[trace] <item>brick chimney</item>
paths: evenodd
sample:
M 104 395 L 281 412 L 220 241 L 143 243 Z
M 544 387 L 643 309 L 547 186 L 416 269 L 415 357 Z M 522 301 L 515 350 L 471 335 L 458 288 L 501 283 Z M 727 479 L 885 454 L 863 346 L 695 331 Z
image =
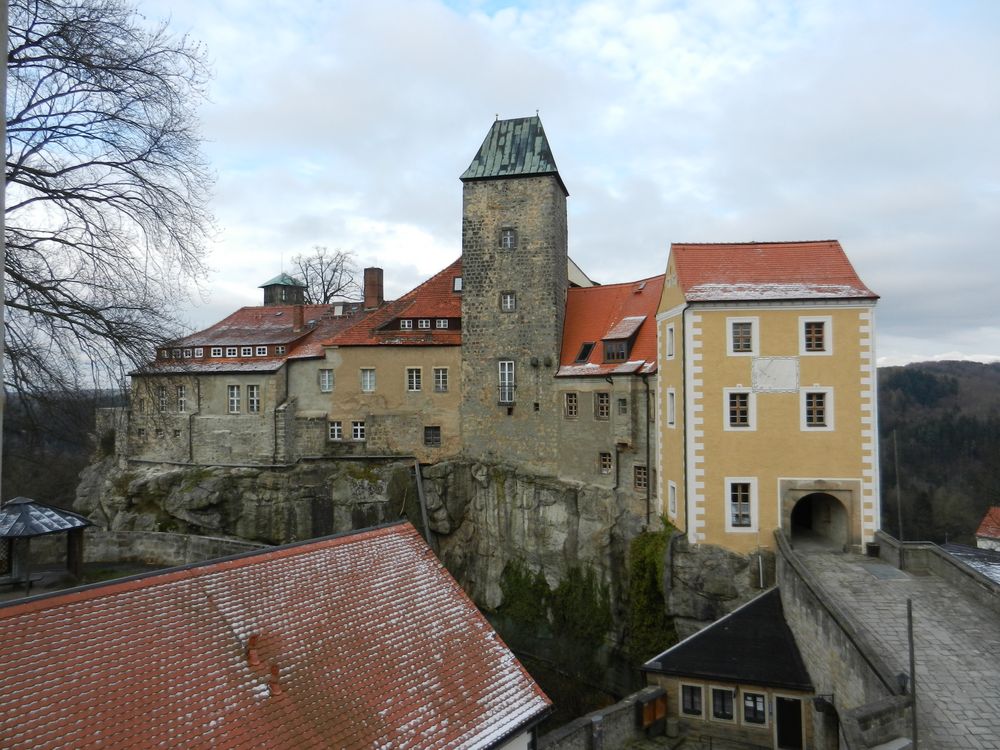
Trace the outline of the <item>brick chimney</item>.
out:
M 304 323 L 304 306 L 300 304 L 293 305 L 293 331 L 297 332 L 303 329 Z
M 371 310 L 381 306 L 384 302 L 383 295 L 383 269 L 375 267 L 364 268 L 364 275 L 363 279 L 364 287 L 364 310 Z

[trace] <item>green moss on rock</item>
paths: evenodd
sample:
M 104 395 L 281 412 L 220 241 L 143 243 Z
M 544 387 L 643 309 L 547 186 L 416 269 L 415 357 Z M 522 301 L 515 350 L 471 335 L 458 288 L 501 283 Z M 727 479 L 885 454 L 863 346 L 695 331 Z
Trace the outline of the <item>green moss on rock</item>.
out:
M 667 613 L 663 593 L 663 577 L 667 545 L 674 528 L 667 522 L 661 531 L 640 533 L 630 544 L 628 564 L 629 592 L 628 626 L 626 636 L 626 649 L 630 657 L 638 663 L 643 663 L 675 643 L 677 636 L 672 620 Z

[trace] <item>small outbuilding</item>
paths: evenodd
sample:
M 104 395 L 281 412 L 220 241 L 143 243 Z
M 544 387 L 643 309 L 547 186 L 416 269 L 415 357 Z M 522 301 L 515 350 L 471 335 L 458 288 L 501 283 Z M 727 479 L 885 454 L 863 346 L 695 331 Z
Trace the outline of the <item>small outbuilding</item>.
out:
M 74 578 L 79 579 L 82 571 L 83 557 L 83 532 L 86 527 L 93 525 L 89 519 L 73 512 L 51 506 L 25 497 L 19 496 L 10 500 L 0 508 L 0 574 L 7 577 L 8 582 L 23 581 L 29 591 L 31 582 L 30 543 L 32 538 L 60 533 L 67 533 L 67 569 Z
M 976 532 L 976 546 L 982 549 L 1000 551 L 1000 506 L 993 506 L 987 510 Z
M 662 686 L 667 692 L 667 719 L 676 721 L 680 733 L 735 741 L 758 747 L 798 749 L 812 747 L 811 711 L 806 710 L 806 702 L 814 697 L 814 688 L 790 629 L 784 619 L 779 591 L 775 587 L 645 663 L 642 668 L 648 684 Z

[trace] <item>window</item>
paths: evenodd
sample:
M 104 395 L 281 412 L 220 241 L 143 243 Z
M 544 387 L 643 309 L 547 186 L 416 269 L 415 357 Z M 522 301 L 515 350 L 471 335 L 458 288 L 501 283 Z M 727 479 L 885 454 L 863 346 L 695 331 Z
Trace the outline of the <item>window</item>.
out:
M 758 318 L 727 318 L 728 334 L 728 355 L 748 356 L 756 354 L 758 350 Z
M 181 436 L 181 430 L 179 429 L 174 429 L 172 432 L 173 437 L 176 438 L 180 438 Z
M 728 509 L 726 520 L 726 531 L 756 531 L 756 478 L 735 477 L 725 479 L 725 485 Z
M 197 358 L 203 358 L 204 356 L 204 348 L 202 347 L 198 347 L 194 348 L 194 357 Z
M 444 319 L 438 318 L 440 319 L 436 319 L 436 329 L 445 329 L 449 328 L 449 319 Z
M 613 468 L 612 461 L 612 454 L 609 452 L 599 452 L 599 470 L 601 474 L 607 475 L 611 473 Z
M 578 418 L 578 394 L 575 392 L 568 392 L 564 394 L 564 414 L 566 418 L 573 419 Z
M 681 710 L 683 714 L 693 716 L 701 716 L 703 712 L 703 690 L 702 686 L 686 685 L 681 684 Z
M 747 391 L 739 391 L 726 389 L 727 401 L 727 428 L 751 428 L 751 393 Z
M 364 441 L 366 438 L 366 429 L 364 421 L 352 421 L 352 439 L 356 441 Z
M 676 392 L 674 388 L 669 388 L 667 391 L 667 426 L 673 428 L 676 426 Z
M 672 359 L 675 357 L 675 329 L 674 324 L 668 324 L 666 331 L 666 359 Z
M 181 349 L 172 349 L 172 357 L 176 359 L 181 357 Z
M 169 358 L 169 354 L 168 350 L 164 349 L 165 350 L 159 350 L 158 354 L 161 359 L 167 359 Z
M 248 413 L 260 413 L 260 385 L 247 385 L 247 409 Z
M 191 358 L 192 354 L 192 349 L 190 348 L 187 348 L 183 349 L 183 357 L 186 358 Z
M 332 441 L 341 441 L 343 437 L 342 421 L 338 420 L 328 422 L 328 439 Z
M 318 376 L 319 390 L 322 392 L 331 392 L 334 387 L 334 373 L 332 369 L 320 369 L 318 372 Z
M 223 355 L 223 351 L 222 347 L 212 347 L 209 354 L 213 357 L 220 357 Z
M 721 720 L 730 721 L 734 720 L 733 705 L 733 690 L 729 688 L 712 688 L 712 718 Z
M 185 412 L 187 409 L 186 385 L 178 385 L 176 388 L 176 404 L 178 412 Z
M 514 361 L 510 360 L 501 360 L 498 364 L 498 381 L 499 403 L 504 404 L 514 404 L 514 393 L 516 388 L 515 377 Z
M 228 385 L 228 412 L 231 414 L 236 414 L 240 413 L 241 407 L 240 385 Z
M 648 488 L 648 474 L 647 467 L 643 465 L 634 465 L 634 489 L 639 490 L 644 490 Z
M 833 388 L 814 386 L 809 388 L 802 389 L 800 393 L 800 428 L 805 431 L 831 431 L 834 427 L 833 398 Z
M 275 347 L 275 354 L 278 355 L 282 355 L 286 354 L 287 349 L 285 345 L 279 345 Z
M 257 346 L 255 351 L 257 356 L 267 356 L 268 352 L 268 346 Z
M 676 515 L 677 511 L 677 487 L 675 483 L 669 480 L 668 485 L 668 510 L 671 515 Z
M 610 394 L 606 392 L 598 392 L 594 394 L 594 415 L 596 420 L 608 420 L 610 415 Z
M 138 439 L 144 439 L 146 435 L 146 430 L 143 428 L 138 428 L 136 433 Z
M 625 361 L 627 358 L 627 341 L 623 340 L 617 340 L 613 341 L 604 341 L 604 358 L 605 362 Z
M 617 398 L 618 414 L 621 415 L 628 415 L 628 402 L 627 398 Z
M 441 426 L 424 426 L 424 445 L 430 447 L 441 447 Z
M 253 352 L 253 346 L 242 346 L 240 352 L 241 356 L 252 356 Z
M 453 292 L 461 292 L 463 288 L 463 277 L 459 276 L 453 278 Z
M 238 347 L 226 347 L 226 357 L 233 357 L 237 356 L 238 351 Z
M 762 725 L 766 724 L 766 708 L 765 695 L 757 693 L 743 692 L 743 720 L 745 723 Z
M 517 245 L 517 234 L 515 229 L 511 228 L 502 228 L 500 234 L 500 248 L 510 250 L 515 249 Z
M 430 324 L 430 319 L 418 319 L 418 329 L 430 329 L 431 325 Z
M 136 400 L 136 409 L 139 414 L 146 414 L 146 400 L 141 398 Z
M 361 391 L 367 393 L 374 392 L 376 389 L 376 372 L 375 368 L 360 368 Z
M 157 386 L 157 396 L 158 410 L 163 413 L 167 408 L 167 390 L 166 386 Z
M 506 291 L 500 293 L 500 308 L 502 312 L 513 312 L 516 308 L 516 297 L 514 291 Z
M 449 387 L 449 373 L 448 368 L 442 367 L 437 367 L 433 369 L 434 381 L 434 391 L 438 393 L 448 392 Z
M 421 368 L 414 368 L 406 368 L 406 389 L 410 392 L 416 392 L 421 391 L 422 383 L 422 372 Z
M 162 438 L 166 435 L 165 434 L 164 430 L 162 428 L 159 428 L 155 429 L 155 437 L 158 438 Z
M 582 363 L 588 361 L 589 358 L 594 346 L 594 342 L 584 342 L 575 360 L 576 363 Z
M 400 329 L 413 329 L 413 321 L 409 319 L 400 319 Z
M 832 320 L 831 316 L 821 316 L 817 317 L 804 317 L 799 319 L 800 355 L 828 355 L 832 353 L 832 340 L 831 336 Z

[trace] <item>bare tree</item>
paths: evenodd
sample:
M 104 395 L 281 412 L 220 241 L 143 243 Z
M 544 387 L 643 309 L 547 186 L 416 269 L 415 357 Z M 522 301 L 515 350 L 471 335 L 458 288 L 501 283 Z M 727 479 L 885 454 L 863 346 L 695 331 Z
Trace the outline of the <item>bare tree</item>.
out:
M 203 274 L 202 249 L 212 221 L 206 210 L 212 179 L 201 154 L 194 107 L 203 96 L 207 72 L 201 48 L 185 38 L 172 37 L 164 25 L 147 27 L 124 0 L 10 0 L 6 162 L 6 384 L 22 392 L 41 392 L 116 381 L 129 366 L 148 359 L 155 344 L 180 330 L 175 314 L 189 283 Z
M 357 268 L 353 252 L 338 250 L 330 251 L 324 246 L 314 246 L 312 255 L 296 255 L 292 260 L 294 272 L 307 286 L 305 293 L 307 304 L 328 304 L 336 299 L 343 299 L 360 294 L 360 288 L 356 280 Z

